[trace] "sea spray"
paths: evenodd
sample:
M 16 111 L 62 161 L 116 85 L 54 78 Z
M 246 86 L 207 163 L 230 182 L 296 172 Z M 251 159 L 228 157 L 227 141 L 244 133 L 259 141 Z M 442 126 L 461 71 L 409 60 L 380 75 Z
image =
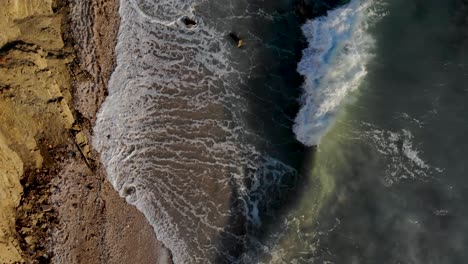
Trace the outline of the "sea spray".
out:
M 340 225 L 339 219 L 324 229 L 319 221 L 323 211 L 331 209 L 326 207 L 336 191 L 335 176 L 345 164 L 343 157 L 344 142 L 340 135 L 348 133 L 347 127 L 333 125 L 342 106 L 349 100 L 350 94 L 359 87 L 367 74 L 366 65 L 372 57 L 374 42 L 372 37 L 367 31 L 370 25 L 384 14 L 377 11 L 377 1 L 353 0 L 348 3 L 328 12 L 326 16 L 316 18 L 305 23 L 302 27 L 303 34 L 309 42 L 297 67 L 298 72 L 305 77 L 303 85 L 303 94 L 300 100 L 302 106 L 295 120 L 294 131 L 297 139 L 305 145 L 310 146 L 318 145 L 326 133 L 330 130 L 319 149 L 310 161 L 310 170 L 306 176 L 309 184 L 294 205 L 291 211 L 281 227 L 282 233 L 276 239 L 268 255 L 262 263 L 324 263 L 320 258 L 322 247 L 322 239 Z
M 366 65 L 371 57 L 371 51 L 374 44 L 373 38 L 367 31 L 373 0 L 352 0 L 350 3 L 330 11 L 327 15 L 306 22 L 302 27 L 303 32 L 309 43 L 308 47 L 303 52 L 303 56 L 297 67 L 298 72 L 306 78 L 302 86 L 303 92 L 301 99 L 301 108 L 295 120 L 294 131 L 299 141 L 308 146 L 318 145 L 322 136 L 326 133 L 332 124 L 339 110 L 351 92 L 357 89 L 366 75 Z

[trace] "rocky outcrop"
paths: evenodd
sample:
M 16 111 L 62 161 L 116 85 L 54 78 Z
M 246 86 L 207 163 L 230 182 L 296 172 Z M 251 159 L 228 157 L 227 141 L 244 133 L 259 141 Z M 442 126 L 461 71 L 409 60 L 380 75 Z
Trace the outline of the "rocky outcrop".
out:
M 75 120 L 69 106 L 71 98 L 70 81 L 67 65 L 72 59 L 64 47 L 61 30 L 63 15 L 55 10 L 57 6 L 52 0 L 3 0 L 0 12 L 0 27 L 2 31 L 0 39 L 0 198 L 0 263 L 23 262 L 21 244 L 36 244 L 28 234 L 32 229 L 41 228 L 36 226 L 26 226 L 21 230 L 15 229 L 17 217 L 16 208 L 23 202 L 21 197 L 24 186 L 32 179 L 26 179 L 24 171 L 41 172 L 48 167 L 48 150 L 63 144 L 68 140 L 68 132 Z M 42 143 L 47 142 L 47 147 Z

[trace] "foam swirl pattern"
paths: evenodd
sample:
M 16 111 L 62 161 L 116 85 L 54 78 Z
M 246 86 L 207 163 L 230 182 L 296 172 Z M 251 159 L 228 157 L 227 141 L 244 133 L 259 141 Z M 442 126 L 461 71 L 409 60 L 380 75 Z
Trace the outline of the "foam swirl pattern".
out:
M 187 16 L 193 16 L 192 12 L 195 1 L 191 0 L 167 0 L 163 1 L 145 0 L 130 0 L 132 3 L 134 8 L 138 13 L 141 16 L 153 22 L 161 24 L 168 26 L 174 25 L 180 17 Z
M 230 65 L 225 34 L 212 29 L 199 18 L 197 28 L 186 28 L 180 19 L 192 3 L 182 1 L 180 8 L 169 1 L 162 7 L 160 1 L 135 1 L 121 1 L 120 13 L 122 18 L 116 50 L 117 66 L 109 84 L 109 94 L 98 115 L 93 143 L 100 153 L 110 181 L 122 197 L 142 211 L 153 226 L 157 236 L 172 252 L 174 263 L 234 263 L 239 256 L 236 252 L 247 247 L 249 230 L 261 224 L 260 210 L 285 174 L 295 175 L 295 169 L 259 150 L 252 142 L 257 141 L 258 136 L 246 126 L 244 118 L 247 103 L 237 83 L 243 74 Z

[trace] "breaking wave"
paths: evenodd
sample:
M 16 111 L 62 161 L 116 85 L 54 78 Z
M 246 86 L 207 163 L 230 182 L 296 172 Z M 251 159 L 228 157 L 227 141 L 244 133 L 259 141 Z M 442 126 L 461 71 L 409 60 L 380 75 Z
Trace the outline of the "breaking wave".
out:
M 301 102 L 302 106 L 295 120 L 294 131 L 298 140 L 308 146 L 318 145 L 321 138 L 332 124 L 339 109 L 350 93 L 358 88 L 366 75 L 366 65 L 371 57 L 371 51 L 374 45 L 374 38 L 367 32 L 369 19 L 374 15 L 372 8 L 373 1 L 352 0 L 350 3 L 339 8 L 329 11 L 327 15 L 307 22 L 301 28 L 310 45 L 303 52 L 303 56 L 298 65 L 298 72 L 305 77 Z

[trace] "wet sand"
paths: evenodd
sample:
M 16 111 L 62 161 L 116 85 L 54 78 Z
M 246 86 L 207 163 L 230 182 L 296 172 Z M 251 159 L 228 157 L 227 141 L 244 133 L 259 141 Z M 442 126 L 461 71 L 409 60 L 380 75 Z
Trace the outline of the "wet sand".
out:
M 51 198 L 53 203 L 58 206 L 58 214 L 60 223 L 53 235 L 54 263 L 170 263 L 170 254 L 155 237 L 153 229 L 141 213 L 134 207 L 126 203 L 115 191 L 106 179 L 105 171 L 100 165 L 97 153 L 92 150 L 88 163 L 83 159 L 63 162 L 63 166 L 59 177 L 54 180 L 57 191 Z M 69 34 L 69 39 L 75 43 L 74 47 L 78 56 L 72 71 L 74 78 L 73 105 L 82 118 L 83 130 L 87 137 L 91 139 L 91 131 L 94 124 L 96 114 L 107 93 L 107 83 L 115 65 L 114 51 L 116 35 L 120 21 L 118 15 L 118 0 L 97 0 L 93 1 L 76 1 L 70 9 Z

